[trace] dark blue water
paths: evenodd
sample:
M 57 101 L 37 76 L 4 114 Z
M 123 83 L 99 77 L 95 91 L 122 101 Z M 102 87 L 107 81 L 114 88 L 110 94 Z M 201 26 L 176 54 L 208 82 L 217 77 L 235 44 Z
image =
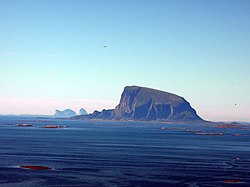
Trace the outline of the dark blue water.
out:
M 218 129 L 203 125 L 182 125 L 124 122 L 117 123 L 113 122 L 92 122 L 48 119 L 0 117 L 0 186 L 194 186 L 250 186 L 250 129 Z M 193 132 L 184 132 L 183 129 L 192 129 L 219 133 L 223 132 L 225 136 L 209 136 L 197 135 Z M 54 168 L 47 171 L 35 171 L 19 168 L 20 165 L 40 165 Z M 66 129 L 49 129 L 39 128 L 45 125 L 68 125 Z M 33 124 L 33 127 L 16 127 L 20 123 L 26 123 Z M 239 181 L 236 183 L 226 183 L 222 181 L 232 179 Z M 170 130 L 161 130 L 162 127 L 168 127 Z M 235 136 L 235 134 L 244 134 L 244 136 Z

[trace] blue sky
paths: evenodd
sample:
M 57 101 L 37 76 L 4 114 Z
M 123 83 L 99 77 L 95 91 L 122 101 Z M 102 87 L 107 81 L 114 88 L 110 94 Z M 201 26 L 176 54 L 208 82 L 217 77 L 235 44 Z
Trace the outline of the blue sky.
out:
M 202 117 L 209 120 L 243 120 L 250 121 L 250 72 L 250 0 L 244 0 L 188 0 L 158 0 L 154 1 L 140 0 L 127 1 L 115 0 L 73 0 L 44 0 L 40 1 L 26 0 L 1 0 L 0 5 L 0 114 L 7 114 L 31 113 L 36 114 L 52 114 L 56 108 L 60 109 L 69 108 L 77 110 L 83 107 L 90 113 L 95 109 L 114 108 L 118 101 L 125 85 L 136 85 L 150 87 L 175 93 L 186 98 Z

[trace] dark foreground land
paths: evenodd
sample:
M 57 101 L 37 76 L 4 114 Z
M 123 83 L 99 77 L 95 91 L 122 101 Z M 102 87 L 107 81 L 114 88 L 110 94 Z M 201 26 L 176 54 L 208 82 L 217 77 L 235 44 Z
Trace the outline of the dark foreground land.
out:
M 33 118 L 12 118 L 0 117 L 0 186 L 250 186 L 250 129 L 248 125 L 240 126 L 220 124 L 165 124 L 138 122 L 87 121 L 48 119 L 44 120 Z

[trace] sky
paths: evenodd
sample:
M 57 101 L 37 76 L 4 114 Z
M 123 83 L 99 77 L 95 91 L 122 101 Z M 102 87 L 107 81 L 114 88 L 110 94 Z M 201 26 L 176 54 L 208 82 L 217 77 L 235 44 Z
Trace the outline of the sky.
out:
M 114 108 L 118 103 L 124 87 L 128 85 L 135 85 L 148 87 L 166 91 L 182 96 L 186 99 L 203 119 L 217 121 L 250 121 L 250 23 L 250 0 L 244 0 L 134 0 L 43 0 L 39 1 L 29 0 L 0 0 L 0 114 L 53 114 L 56 109 L 62 109 L 70 108 L 77 111 L 83 107 L 89 112 L 96 110 Z

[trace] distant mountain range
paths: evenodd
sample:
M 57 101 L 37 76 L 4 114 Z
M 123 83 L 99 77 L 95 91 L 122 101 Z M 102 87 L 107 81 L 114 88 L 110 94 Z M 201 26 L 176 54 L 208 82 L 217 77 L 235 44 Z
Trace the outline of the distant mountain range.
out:
M 67 110 L 59 111 L 61 110 L 56 110 L 54 116 L 57 117 L 70 117 L 78 115 L 76 113 L 76 112 L 70 109 L 65 109 Z
M 121 96 L 119 104 L 113 109 L 99 111 L 95 111 L 91 114 L 83 116 L 77 116 L 73 119 L 93 119 L 116 120 L 139 120 L 152 121 L 156 120 L 161 121 L 180 121 L 184 122 L 189 121 L 205 121 L 199 116 L 198 116 L 194 108 L 192 108 L 189 102 L 184 99 L 184 98 L 174 94 L 150 88 L 135 86 L 126 86 Z
M 56 110 L 54 116 L 56 117 L 60 117 L 65 118 L 72 117 L 77 115 L 76 112 L 70 109 L 65 109 L 67 110 L 59 111 L 61 110 Z M 88 115 L 87 111 L 85 109 L 81 108 L 79 111 L 79 115 Z

